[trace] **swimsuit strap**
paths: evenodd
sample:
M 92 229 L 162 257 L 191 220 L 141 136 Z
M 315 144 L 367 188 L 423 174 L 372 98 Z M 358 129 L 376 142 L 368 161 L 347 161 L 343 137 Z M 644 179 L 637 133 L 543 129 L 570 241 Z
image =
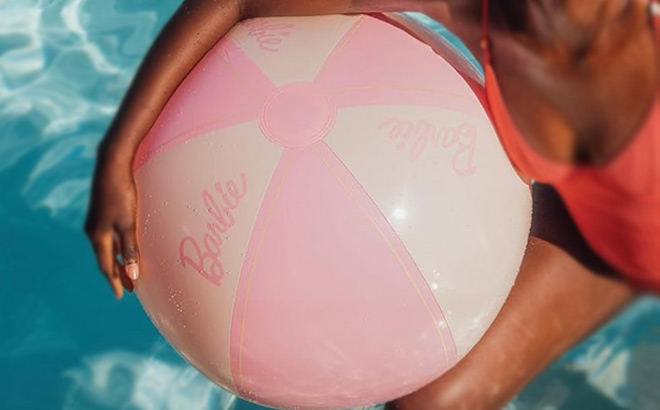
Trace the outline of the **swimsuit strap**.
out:
M 491 61 L 490 43 L 489 34 L 489 24 L 490 4 L 490 0 L 484 0 L 482 7 L 482 33 L 480 45 L 483 51 L 484 55 L 484 62 L 486 65 L 490 65 Z

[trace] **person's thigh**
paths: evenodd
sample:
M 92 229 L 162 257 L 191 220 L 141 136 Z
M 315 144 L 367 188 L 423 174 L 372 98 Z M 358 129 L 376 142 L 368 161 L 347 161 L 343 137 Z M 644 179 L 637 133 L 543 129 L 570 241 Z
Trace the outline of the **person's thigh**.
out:
M 630 301 L 634 294 L 631 288 L 617 278 L 609 268 L 593 253 L 582 239 L 556 193 L 548 186 L 536 185 L 534 189 L 534 214 L 530 239 L 517 280 L 507 301 L 492 326 L 469 354 L 444 376 L 425 388 L 389 406 L 403 410 L 441 410 L 455 409 L 486 410 L 502 408 L 535 376 L 564 352 L 603 323 Z

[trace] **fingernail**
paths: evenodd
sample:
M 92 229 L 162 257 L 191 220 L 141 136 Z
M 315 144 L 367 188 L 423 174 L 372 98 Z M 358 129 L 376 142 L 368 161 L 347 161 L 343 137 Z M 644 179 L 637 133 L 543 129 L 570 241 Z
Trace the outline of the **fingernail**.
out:
M 139 271 L 138 264 L 136 263 L 131 263 L 126 266 L 126 269 L 128 277 L 133 280 L 137 280 L 139 276 Z
M 122 293 L 121 289 L 116 289 L 118 288 L 113 287 L 113 294 L 117 301 L 122 299 Z

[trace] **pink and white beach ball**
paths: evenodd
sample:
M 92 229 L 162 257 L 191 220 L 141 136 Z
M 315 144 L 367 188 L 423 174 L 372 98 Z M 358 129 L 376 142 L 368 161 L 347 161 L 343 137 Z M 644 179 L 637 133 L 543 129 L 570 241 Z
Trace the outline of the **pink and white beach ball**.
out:
M 158 329 L 186 359 L 214 382 L 254 402 L 278 408 L 337 409 L 382 402 L 410 393 L 437 378 L 468 352 L 486 331 L 509 293 L 519 267 L 528 236 L 531 216 L 530 191 L 511 168 L 479 99 L 480 80 L 455 51 L 402 17 L 356 15 L 259 19 L 242 22 L 208 52 L 179 87 L 137 151 L 134 173 L 139 193 L 139 239 L 143 275 L 136 284 L 139 298 Z

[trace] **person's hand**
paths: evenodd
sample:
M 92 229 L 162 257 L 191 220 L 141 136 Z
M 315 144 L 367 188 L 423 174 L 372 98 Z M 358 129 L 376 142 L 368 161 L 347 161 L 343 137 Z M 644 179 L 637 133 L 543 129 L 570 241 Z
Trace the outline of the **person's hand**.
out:
M 130 166 L 130 160 L 109 154 L 109 150 L 101 144 L 92 186 L 91 199 L 85 226 L 85 231 L 93 247 L 100 269 L 108 281 L 116 297 L 120 299 L 123 293 L 122 287 L 131 293 L 133 289 L 133 281 L 138 279 L 139 274 L 138 263 L 138 249 L 136 235 L 136 210 L 137 203 L 136 190 Z

